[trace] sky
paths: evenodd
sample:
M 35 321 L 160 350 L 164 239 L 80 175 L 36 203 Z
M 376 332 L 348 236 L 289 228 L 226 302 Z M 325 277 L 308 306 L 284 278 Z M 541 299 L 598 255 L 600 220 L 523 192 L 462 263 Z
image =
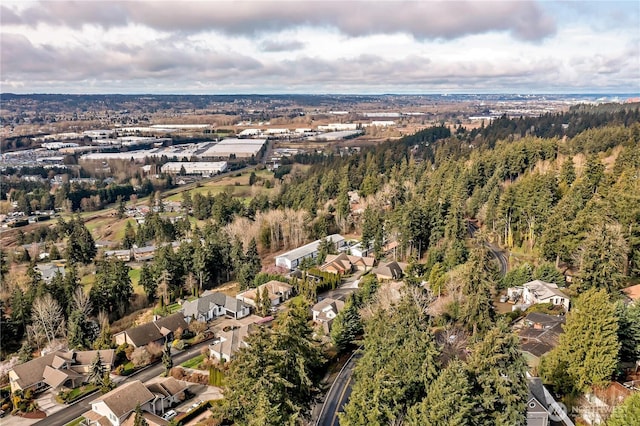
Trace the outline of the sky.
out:
M 0 5 L 0 93 L 134 93 L 217 94 L 336 93 L 355 94 L 410 93 L 640 93 L 640 0 L 622 1 L 368 1 L 263 0 L 255 1 L 121 1 L 3 0 Z

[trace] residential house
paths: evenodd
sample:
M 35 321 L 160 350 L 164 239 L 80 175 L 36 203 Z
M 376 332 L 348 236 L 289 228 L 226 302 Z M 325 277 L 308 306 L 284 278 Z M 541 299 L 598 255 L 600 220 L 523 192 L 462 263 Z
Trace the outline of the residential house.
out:
M 541 379 L 537 377 L 528 377 L 527 420 L 527 426 L 548 426 L 552 424 L 550 420 L 554 420 L 553 425 L 575 426 L 569 418 L 543 384 Z
M 565 311 L 569 311 L 570 302 L 570 298 L 559 289 L 557 285 L 553 283 L 549 283 L 539 280 L 535 280 L 525 284 L 521 287 L 508 288 L 508 295 L 510 299 L 520 303 L 512 308 L 523 310 L 534 304 L 539 304 L 548 303 L 554 306 L 558 306 L 563 307 Z
M 563 332 L 563 325 L 565 322 L 565 316 L 554 316 L 541 313 L 531 313 L 517 325 L 517 333 L 520 339 L 520 348 L 530 368 L 535 368 L 539 365 L 541 357 L 557 346 L 559 341 L 559 337 Z
M 250 314 L 250 306 L 242 301 L 219 292 L 205 291 L 201 297 L 195 300 L 183 303 L 182 313 L 186 322 L 190 322 L 193 319 L 206 322 L 211 320 L 220 316 L 226 315 L 236 319 L 244 318 Z
M 109 250 L 104 252 L 104 256 L 107 258 L 111 258 L 113 257 L 117 259 L 125 262 L 129 262 L 131 259 L 131 250 Z
M 275 258 L 275 264 L 276 266 L 285 268 L 289 270 L 293 270 L 299 267 L 303 260 L 308 258 L 315 259 L 318 255 L 320 245 L 322 240 L 317 240 L 315 241 L 282 254 Z M 336 250 L 339 250 L 346 246 L 346 242 L 345 238 L 338 234 L 334 234 L 326 237 L 325 239 L 329 239 L 333 244 Z
M 382 281 L 397 280 L 401 279 L 408 264 L 400 262 L 393 261 L 380 265 L 372 271 L 376 276 L 378 280 Z
M 60 265 L 52 263 L 47 263 L 45 264 L 38 264 L 35 266 L 35 270 L 40 273 L 42 278 L 45 283 L 50 283 L 57 273 L 61 274 L 64 278 L 65 272 L 65 268 Z
M 327 255 L 324 264 L 318 268 L 322 271 L 338 274 L 349 274 L 355 270 L 366 271 L 373 267 L 375 259 L 370 257 L 360 257 L 346 254 L 345 251 L 337 255 Z
M 592 391 L 585 394 L 581 401 L 580 407 L 578 410 L 580 418 L 590 425 L 596 425 L 605 424 L 606 419 L 608 418 L 615 407 L 623 403 L 625 399 L 634 392 L 617 382 L 611 382 L 609 386 L 603 387 L 594 387 Z
M 91 403 L 91 411 L 82 415 L 88 420 L 88 425 L 104 425 L 106 419 L 112 426 L 120 426 L 134 411 L 139 403 L 141 410 L 155 414 L 154 407 L 154 402 L 157 397 L 140 381 L 136 380 L 128 383 L 123 384 L 99 398 Z
M 349 251 L 352 255 L 360 257 L 367 257 L 371 254 L 373 253 L 373 245 L 371 242 L 368 247 L 365 248 L 363 244 L 361 242 L 349 247 Z
M 19 365 L 14 366 L 8 373 L 12 392 L 19 390 L 25 391 L 29 389 L 38 392 L 47 388 L 56 388 L 65 387 L 74 388 L 85 382 L 92 363 L 99 352 L 105 371 L 110 371 L 113 363 L 115 350 L 100 350 L 102 351 L 73 351 L 69 352 L 59 351 L 53 352 Z
M 142 416 L 145 421 L 147 426 L 167 426 L 171 423 L 157 415 L 147 412 L 142 412 Z M 127 418 L 122 424 L 122 426 L 136 426 L 135 421 L 135 412 L 130 414 Z
M 137 262 L 146 261 L 150 261 L 154 259 L 156 248 L 156 246 L 144 246 L 146 247 L 134 248 L 132 249 L 133 257 Z
M 184 382 L 181 382 L 172 377 L 167 377 L 165 378 L 161 378 L 151 383 L 147 383 L 146 387 L 154 394 L 155 398 L 152 404 L 152 409 L 155 414 L 163 414 L 171 407 L 178 405 L 186 399 L 185 391 L 189 388 Z
M 118 345 L 126 343 L 136 347 L 141 347 L 153 342 L 160 344 L 164 344 L 166 340 L 171 341 L 175 332 L 179 329 L 185 330 L 189 327 L 180 311 L 169 316 L 160 318 L 149 323 L 146 323 L 139 326 L 128 329 L 114 335 L 114 339 Z
M 248 346 L 245 340 L 249 334 L 253 331 L 255 326 L 257 325 L 251 324 L 230 327 L 227 331 L 222 331 L 216 338 L 213 343 L 209 345 L 210 356 L 215 358 L 220 361 L 224 360 L 226 362 L 231 360 L 240 348 Z
M 345 303 L 341 300 L 330 298 L 325 298 L 314 305 L 311 309 L 313 321 L 317 324 L 321 325 L 325 333 L 329 333 L 333 322 L 337 315 L 344 307 Z
M 277 306 L 290 298 L 293 292 L 293 287 L 286 283 L 275 280 L 270 281 L 255 288 L 247 290 L 236 295 L 237 299 L 255 308 L 256 306 L 256 300 L 258 293 L 262 295 L 266 288 L 272 306 Z

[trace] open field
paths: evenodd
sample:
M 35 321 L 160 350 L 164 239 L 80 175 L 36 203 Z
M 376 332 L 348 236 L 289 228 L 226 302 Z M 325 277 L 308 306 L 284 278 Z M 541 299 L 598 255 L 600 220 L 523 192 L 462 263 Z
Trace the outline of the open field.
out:
M 266 188 L 259 184 L 253 186 L 249 186 L 249 178 L 252 170 L 249 171 L 239 172 L 239 177 L 235 174 L 211 181 L 188 190 L 180 191 L 166 198 L 169 201 L 178 201 L 182 200 L 182 194 L 188 192 L 192 197 L 197 194 L 205 195 L 209 193 L 212 195 L 216 195 L 225 191 L 229 191 L 233 196 L 241 198 L 248 198 L 263 194 L 272 195 L 276 193 L 277 188 Z M 258 180 L 273 180 L 273 173 L 266 170 L 254 171 Z

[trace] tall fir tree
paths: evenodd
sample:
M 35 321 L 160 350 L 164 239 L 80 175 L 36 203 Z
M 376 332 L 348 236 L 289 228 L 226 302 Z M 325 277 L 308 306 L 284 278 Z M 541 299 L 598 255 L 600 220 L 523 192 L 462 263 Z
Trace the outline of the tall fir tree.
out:
M 545 381 L 554 385 L 557 391 L 565 393 L 576 391 L 583 392 L 588 390 L 590 386 L 606 384 L 611 378 L 616 369 L 620 347 L 618 339 L 618 319 L 616 315 L 616 307 L 609 299 L 609 294 L 604 290 L 589 289 L 577 298 L 572 309 L 567 315 L 564 333 L 560 335 L 559 345 L 543 358 L 541 366 L 541 375 Z
M 467 362 L 472 385 L 473 404 L 476 408 L 472 417 L 474 425 L 505 425 L 522 426 L 526 425 L 526 406 L 528 391 L 526 376 L 527 364 L 519 348 L 519 339 L 511 330 L 506 322 L 500 321 L 471 347 L 471 354 Z

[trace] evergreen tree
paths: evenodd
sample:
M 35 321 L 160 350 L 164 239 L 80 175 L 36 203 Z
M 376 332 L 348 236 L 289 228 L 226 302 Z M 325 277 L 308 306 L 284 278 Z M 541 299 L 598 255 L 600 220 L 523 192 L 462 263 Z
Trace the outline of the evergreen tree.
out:
M 640 424 L 640 392 L 635 392 L 628 396 L 622 404 L 614 408 L 612 414 L 605 424 L 608 426 L 627 426 Z
M 121 318 L 129 306 L 130 300 L 133 294 L 133 289 L 129 275 L 129 267 L 122 260 L 115 259 L 97 262 L 96 281 L 90 291 L 90 298 L 92 303 L 96 310 L 108 312 L 110 314 L 116 314 Z
M 171 356 L 171 348 L 169 343 L 168 341 L 165 345 L 163 352 L 162 359 L 162 363 L 165 368 L 165 374 L 168 374 L 169 372 L 173 367 L 173 360 Z
M 461 310 L 462 320 L 465 327 L 473 332 L 473 334 L 482 333 L 490 328 L 493 324 L 495 314 L 491 300 L 491 291 L 495 286 L 493 275 L 492 264 L 485 246 L 481 245 L 472 251 L 467 267 L 466 283 L 463 288 L 463 294 L 465 297 Z
M 131 221 L 127 221 L 126 225 L 125 226 L 124 235 L 123 239 L 122 244 L 123 249 L 131 249 L 135 243 L 136 239 L 136 233 Z
M 139 284 L 143 287 L 149 303 L 153 303 L 156 297 L 158 284 L 157 279 L 152 269 L 149 265 L 145 263 L 141 268 Z
M 605 290 L 590 289 L 577 298 L 572 309 L 568 314 L 563 334 L 560 335 L 559 345 L 543 358 L 541 366 L 541 375 L 545 381 L 552 383 L 559 392 L 586 391 L 590 386 L 606 384 L 610 379 L 616 369 L 620 345 L 618 339 L 618 322 L 615 305 L 609 301 L 609 296 Z
M 110 349 L 113 347 L 112 336 L 109 323 L 108 318 L 105 316 L 100 325 L 100 332 L 93 344 L 93 348 L 97 350 L 104 349 Z
M 262 292 L 260 304 L 261 308 L 262 316 L 266 316 L 269 313 L 272 306 L 267 287 L 265 285 Z
M 405 296 L 398 305 L 389 312 L 377 310 L 365 325 L 364 352 L 356 367 L 352 394 L 340 417 L 340 424 L 344 426 L 378 424 L 392 424 L 399 421 L 405 416 L 408 409 L 424 398 L 424 383 L 429 383 L 437 376 L 438 362 L 438 351 L 424 314 L 418 308 L 414 301 Z
M 563 183 L 568 187 L 572 185 L 576 178 L 576 175 L 574 163 L 572 157 L 568 157 L 563 163 L 561 167 L 559 179 Z
M 358 335 L 363 334 L 363 327 L 359 312 L 354 300 L 354 296 L 350 296 L 345 303 L 343 310 L 338 313 L 332 324 L 330 334 L 332 342 L 338 351 L 342 352 L 352 345 Z
M 87 379 L 90 382 L 100 387 L 103 383 L 103 379 L 106 371 L 100 355 L 99 350 L 91 364 L 89 369 L 89 373 Z
M 134 413 L 134 421 L 133 426 L 148 426 L 148 423 L 144 417 L 143 413 L 140 406 L 139 402 L 136 406 Z
M 70 348 L 81 349 L 89 346 L 87 333 L 88 323 L 85 313 L 79 310 L 74 310 L 71 314 L 68 321 L 68 326 L 67 339 Z
M 86 227 L 81 219 L 78 217 L 71 222 L 71 231 L 67 242 L 66 257 L 69 263 L 82 263 L 87 264 L 91 262 L 96 255 L 97 251 L 94 240 L 90 232 Z
M 472 417 L 474 425 L 526 425 L 526 404 L 528 392 L 526 377 L 526 362 L 519 348 L 519 339 L 510 329 L 506 322 L 501 321 L 487 332 L 482 339 L 473 344 L 470 356 L 467 363 L 472 385 L 473 405 L 477 408 Z
M 426 396 L 420 403 L 411 408 L 404 423 L 408 426 L 466 426 L 474 424 L 474 404 L 470 379 L 463 363 L 459 361 L 453 361 L 443 370 L 436 380 L 427 385 Z
M 600 223 L 589 232 L 578 252 L 579 280 L 580 289 L 585 290 L 591 288 L 603 288 L 612 293 L 620 289 L 625 279 L 624 273 L 627 263 L 628 246 L 623 236 L 619 225 L 611 225 Z
M 125 211 L 126 213 L 126 203 L 124 198 L 122 195 L 118 195 L 116 199 L 117 209 L 116 207 L 117 217 L 121 220 L 124 216 Z
M 621 345 L 620 350 L 620 360 L 624 362 L 634 362 L 640 358 L 640 304 L 637 303 L 626 305 L 620 301 L 617 305 L 618 329 L 618 339 Z

